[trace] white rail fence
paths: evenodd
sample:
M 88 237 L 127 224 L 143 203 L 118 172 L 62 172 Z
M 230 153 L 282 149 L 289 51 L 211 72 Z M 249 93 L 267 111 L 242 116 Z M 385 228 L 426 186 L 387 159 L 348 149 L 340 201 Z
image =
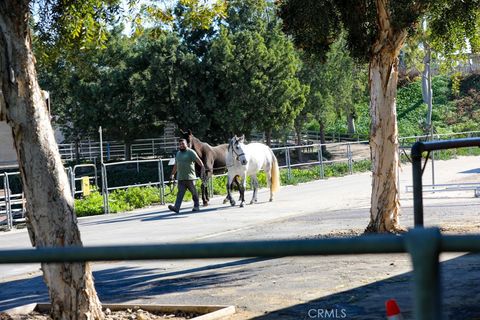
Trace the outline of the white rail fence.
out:
M 176 150 L 178 143 L 178 137 L 169 137 L 167 138 L 162 138 L 140 139 L 135 140 L 129 145 L 115 141 L 106 141 L 102 143 L 103 147 L 103 159 L 106 161 L 119 160 L 123 160 L 127 158 L 128 150 L 132 159 L 149 158 L 170 153 Z M 87 160 L 93 162 L 100 162 L 100 143 L 97 141 L 82 141 L 77 144 L 73 143 L 61 144 L 58 145 L 61 158 L 65 161 L 75 161 L 78 156 L 78 160 Z
M 132 154 L 145 156 L 152 159 L 114 162 L 106 163 L 98 166 L 95 158 L 99 156 L 99 144 L 94 142 L 83 145 L 82 153 L 93 160 L 94 164 L 83 164 L 65 168 L 70 178 L 70 183 L 73 197 L 83 192 L 76 186 L 78 181 L 85 177 L 102 192 L 104 199 L 104 212 L 109 214 L 109 194 L 112 190 L 144 186 L 158 186 L 161 204 L 165 203 L 165 195 L 168 181 L 165 180 L 165 169 L 172 158 L 157 158 L 156 151 L 162 149 L 167 149 L 173 157 L 173 152 L 177 147 L 177 138 L 172 138 L 173 142 L 160 141 L 153 139 L 138 140 L 131 147 Z M 370 159 L 370 155 L 368 141 L 347 142 L 322 144 L 316 143 L 297 146 L 287 146 L 272 148 L 279 161 L 280 168 L 287 170 L 288 178 L 292 177 L 292 169 L 300 167 L 318 166 L 320 179 L 325 179 L 325 166 L 336 163 L 346 163 L 349 175 L 354 173 L 353 167 L 355 162 Z M 5 227 L 8 231 L 17 223 L 25 221 L 25 200 L 23 192 L 12 193 L 10 186 L 11 178 L 15 176 L 19 177 L 19 172 L 3 172 L 0 181 L 0 226 Z M 124 183 L 120 185 L 110 186 L 108 180 L 108 168 L 123 166 L 135 166 L 138 173 L 149 164 L 155 166 L 157 173 L 149 177 L 149 182 L 135 183 Z M 443 184 L 434 185 L 434 170 L 432 170 L 432 186 L 424 185 L 426 191 L 475 190 L 475 197 L 480 194 L 479 188 L 480 184 L 468 185 L 464 184 L 448 185 Z M 480 137 L 480 131 L 449 134 L 434 134 L 434 140 L 471 137 Z M 408 150 L 415 141 L 431 139 L 429 136 L 400 137 L 401 148 L 400 152 Z M 110 151 L 110 159 L 113 159 L 112 154 L 116 154 L 119 158 L 124 156 L 125 149 L 119 145 L 111 144 L 109 149 L 104 147 L 104 156 L 106 160 Z M 411 187 L 406 185 L 406 192 L 410 192 Z M 224 176 L 225 174 L 214 175 L 215 178 Z M 211 192 L 213 187 L 211 182 L 210 188 Z M 324 153 L 328 152 L 329 157 Z

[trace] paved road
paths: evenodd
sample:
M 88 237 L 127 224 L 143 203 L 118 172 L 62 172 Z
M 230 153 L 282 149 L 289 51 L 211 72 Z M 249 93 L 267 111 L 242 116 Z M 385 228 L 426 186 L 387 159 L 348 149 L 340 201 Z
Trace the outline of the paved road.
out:
M 241 319 L 255 316 L 263 318 L 309 319 L 309 310 L 327 308 L 345 309 L 348 316 L 357 319 L 383 319 L 383 301 L 393 294 L 402 302 L 406 315 L 413 306 L 409 293 L 410 263 L 407 255 L 354 256 L 268 259 L 249 259 L 128 262 L 94 263 L 96 284 L 103 302 L 124 302 L 131 301 L 157 303 L 217 304 L 222 303 L 239 305 L 242 311 L 234 319 Z M 362 231 L 369 221 L 370 173 L 283 187 L 272 204 L 267 202 L 268 194 L 264 190 L 259 196 L 260 203 L 242 208 L 233 208 L 221 204 L 221 199 L 215 199 L 211 206 L 198 213 L 190 213 L 190 203 L 181 214 L 171 214 L 163 206 L 130 213 L 79 219 L 84 245 L 153 243 L 314 237 L 329 234 L 354 234 Z M 427 224 L 441 224 L 445 226 L 456 226 L 461 230 L 467 226 L 479 231 L 480 225 L 468 223 L 478 217 L 479 199 L 473 197 L 473 191 L 425 195 L 425 219 Z M 0 310 L 30 302 L 46 299 L 46 290 L 41 280 L 37 265 L 2 265 L 0 269 Z M 461 290 L 448 292 L 446 305 L 454 315 L 462 311 L 467 316 L 476 312 L 473 301 L 478 296 L 465 289 L 472 287 L 478 274 L 470 271 L 477 263 L 475 256 L 444 255 L 446 270 L 462 279 L 451 284 Z M 442 172 L 436 182 L 461 181 L 472 181 L 479 178 L 477 162 L 472 159 L 436 163 L 436 172 Z M 0 249 L 30 246 L 25 229 L 0 234 Z M 411 194 L 402 194 L 402 223 L 407 226 L 412 225 Z M 401 185 L 409 184 L 410 172 L 406 166 L 401 177 Z

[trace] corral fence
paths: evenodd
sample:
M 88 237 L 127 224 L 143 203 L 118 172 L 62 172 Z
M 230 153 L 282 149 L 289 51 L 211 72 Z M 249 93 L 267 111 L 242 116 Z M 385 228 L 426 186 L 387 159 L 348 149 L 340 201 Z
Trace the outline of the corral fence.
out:
M 102 189 L 104 208 L 104 213 L 106 214 L 110 213 L 110 204 L 109 195 L 110 191 L 121 189 L 127 189 L 131 187 L 136 187 L 157 186 L 161 204 L 165 204 L 165 190 L 166 184 L 164 170 L 164 166 L 170 162 L 170 159 L 156 159 L 154 160 L 146 160 L 126 161 L 111 163 L 106 163 L 102 164 Z M 126 182 L 118 184 L 114 186 L 109 186 L 108 179 L 108 168 L 131 166 L 135 167 L 138 174 L 144 166 L 153 165 L 156 169 L 156 175 L 151 175 L 148 182 L 129 184 Z
M 100 163 L 100 155 L 101 151 L 105 161 L 123 160 L 127 159 L 128 153 L 132 159 L 150 158 L 171 153 L 177 149 L 178 141 L 178 137 L 160 137 L 162 138 L 140 139 L 134 140 L 131 144 L 127 144 L 116 141 L 106 141 L 102 143 L 103 149 L 100 146 L 100 142 L 96 141 L 82 141 L 77 144 L 74 143 L 58 144 L 60 154 L 63 161 L 68 161 L 85 160 L 96 163 Z
M 169 181 L 165 181 L 165 170 L 171 171 L 171 158 L 157 159 L 140 159 L 127 161 L 86 164 L 82 164 L 66 168 L 73 196 L 77 196 L 83 193 L 80 181 L 86 179 L 101 192 L 103 197 L 103 213 L 110 213 L 110 193 L 114 190 L 145 186 L 157 187 L 160 197 L 160 203 L 164 204 Z M 292 178 L 292 169 L 299 168 L 316 167 L 319 171 L 319 178 L 324 180 L 327 166 L 341 163 L 345 165 L 346 173 L 353 174 L 355 163 L 361 161 L 370 159 L 370 154 L 368 141 L 347 142 L 322 144 L 312 144 L 296 146 L 285 146 L 272 148 L 279 162 L 279 168 L 286 170 L 288 179 Z M 4 192 L 0 192 L 0 224 L 10 230 L 15 223 L 24 221 L 24 206 L 25 202 L 22 191 L 11 194 L 8 188 L 3 187 Z M 423 186 L 425 192 L 431 191 L 436 192 L 442 191 L 474 190 L 477 197 L 480 193 L 480 183 L 435 184 L 434 177 L 434 159 L 446 150 L 436 150 L 431 152 L 430 156 L 432 164 L 432 184 Z M 431 139 L 431 136 L 400 137 L 400 156 L 405 154 L 409 157 L 407 150 L 416 142 Z M 480 136 L 480 131 L 449 134 L 439 134 L 434 136 L 439 140 L 455 137 L 466 138 Z M 210 180 L 209 187 L 210 194 L 213 194 L 213 180 L 225 176 L 225 174 L 217 174 Z M 18 173 L 3 174 L 3 186 L 8 185 L 10 178 Z M 117 177 L 114 184 L 109 179 L 115 172 Z M 413 192 L 413 186 L 406 186 L 405 192 Z M 118 175 L 122 175 L 122 179 L 118 179 Z
M 423 184 L 423 191 L 435 193 L 438 192 L 461 191 L 472 190 L 475 197 L 480 197 L 480 181 L 475 183 L 437 183 L 435 179 L 435 159 L 440 159 L 451 153 L 450 148 L 445 148 L 443 149 L 434 149 L 430 151 L 429 156 L 431 164 L 431 179 L 430 177 L 431 184 Z M 464 132 L 448 134 L 438 134 L 418 136 L 404 137 L 400 138 L 400 151 L 401 155 L 407 155 L 407 159 L 412 157 L 404 151 L 408 150 L 416 143 L 424 141 L 454 141 L 451 139 L 468 139 L 480 137 L 480 131 L 470 131 L 468 132 Z M 410 193 L 414 192 L 413 185 L 408 185 L 404 187 L 406 193 Z M 470 155 L 475 147 L 476 146 L 462 146 L 462 148 L 467 148 Z
M 353 174 L 353 163 L 357 161 L 369 159 L 369 148 L 368 141 L 359 141 L 357 142 L 349 142 L 322 144 L 315 144 L 295 146 L 288 146 L 272 148 L 279 162 L 279 167 L 287 170 L 288 177 L 291 178 L 291 171 L 293 168 L 313 166 L 318 166 L 321 180 L 325 178 L 325 166 L 330 164 L 339 163 L 347 163 L 349 174 Z
M 325 143 L 346 142 L 352 142 L 357 141 L 357 142 L 369 139 L 368 135 L 366 135 L 355 133 L 351 135 L 337 132 L 328 132 L 324 134 L 325 139 Z M 298 145 L 298 135 L 292 132 L 288 132 L 280 138 L 271 138 L 271 146 L 274 147 L 293 146 Z M 303 144 L 307 145 L 312 144 L 316 144 L 321 143 L 321 134 L 317 131 L 308 130 L 300 132 L 300 138 Z M 257 133 L 255 132 L 250 135 L 250 139 L 257 142 L 266 143 L 266 137 L 264 133 Z
M 4 172 L 0 178 L 1 183 L 0 187 L 0 227 L 5 228 L 8 230 L 12 229 L 15 224 L 25 222 L 25 205 L 26 201 L 23 192 L 18 188 L 19 182 L 13 189 L 10 182 L 14 179 L 20 180 L 20 172 Z

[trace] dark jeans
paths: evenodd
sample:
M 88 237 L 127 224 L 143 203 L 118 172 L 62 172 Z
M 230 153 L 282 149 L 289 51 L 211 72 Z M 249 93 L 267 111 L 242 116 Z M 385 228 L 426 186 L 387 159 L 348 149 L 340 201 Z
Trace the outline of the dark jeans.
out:
M 180 211 L 181 204 L 183 200 L 185 193 L 187 189 L 191 192 L 194 203 L 194 207 L 199 207 L 199 199 L 197 191 L 195 187 L 194 180 L 179 180 L 178 183 L 178 191 L 175 203 L 175 208 Z

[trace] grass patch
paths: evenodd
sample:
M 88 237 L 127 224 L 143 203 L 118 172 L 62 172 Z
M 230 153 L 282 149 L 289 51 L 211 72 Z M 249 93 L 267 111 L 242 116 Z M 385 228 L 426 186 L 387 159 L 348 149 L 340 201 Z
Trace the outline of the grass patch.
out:
M 110 212 L 113 213 L 128 211 L 139 208 L 142 208 L 155 203 L 160 203 L 160 189 L 153 187 L 135 187 L 123 190 L 116 190 L 110 193 L 109 194 L 109 202 Z M 77 216 L 87 216 L 103 214 L 103 196 L 97 191 L 93 191 L 90 195 L 83 198 L 75 200 L 75 209 Z

